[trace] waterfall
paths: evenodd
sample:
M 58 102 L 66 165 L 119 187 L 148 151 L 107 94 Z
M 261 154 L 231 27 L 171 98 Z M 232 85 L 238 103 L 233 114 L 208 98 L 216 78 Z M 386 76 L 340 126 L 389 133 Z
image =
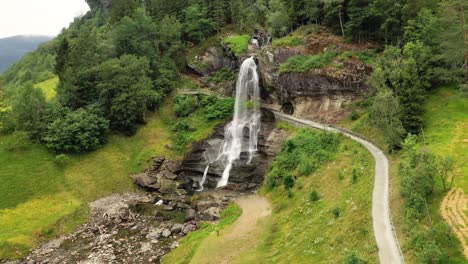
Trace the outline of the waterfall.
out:
M 259 79 L 257 72 L 257 66 L 253 57 L 244 60 L 240 68 L 239 77 L 236 84 L 236 97 L 233 121 L 225 127 L 224 140 L 221 145 L 216 159 L 212 160 L 208 157 L 206 157 L 208 164 L 204 172 L 203 177 L 199 183 L 200 186 L 199 191 L 203 190 L 203 185 L 206 179 L 211 163 L 220 163 L 224 169 L 222 174 L 222 178 L 218 181 L 217 188 L 227 185 L 232 167 L 234 162 L 238 161 L 241 157 L 241 153 L 247 153 L 248 157 L 247 164 L 250 164 L 257 150 L 258 138 L 258 134 L 260 130 L 260 117 L 259 104 L 260 100 Z
M 222 187 L 228 184 L 230 172 L 235 161 L 239 160 L 242 152 L 249 152 L 248 164 L 252 161 L 253 156 L 257 150 L 258 135 L 260 128 L 260 118 L 259 103 L 260 97 L 259 84 L 259 80 L 257 72 L 257 66 L 253 57 L 245 59 L 240 68 L 239 77 L 236 86 L 236 97 L 233 121 L 225 128 L 225 138 L 218 159 L 223 164 L 224 170 L 221 178 L 216 187 Z M 248 132 L 248 138 L 245 138 L 245 132 Z

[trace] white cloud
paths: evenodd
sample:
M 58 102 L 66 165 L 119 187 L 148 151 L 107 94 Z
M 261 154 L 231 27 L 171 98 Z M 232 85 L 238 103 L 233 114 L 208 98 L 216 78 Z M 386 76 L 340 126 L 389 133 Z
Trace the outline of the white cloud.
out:
M 54 36 L 58 34 L 63 27 L 68 27 L 75 17 L 84 14 L 90 9 L 84 0 L 0 0 L 0 38 L 17 35 L 47 35 Z

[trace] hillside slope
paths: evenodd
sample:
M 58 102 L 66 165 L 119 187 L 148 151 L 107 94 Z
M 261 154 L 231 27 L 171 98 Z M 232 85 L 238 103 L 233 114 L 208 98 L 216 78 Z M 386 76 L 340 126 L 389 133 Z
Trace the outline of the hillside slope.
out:
M 15 36 L 11 37 L 0 39 L 0 75 L 14 63 L 21 59 L 24 55 L 36 49 L 39 45 L 52 39 L 52 37 L 46 36 Z

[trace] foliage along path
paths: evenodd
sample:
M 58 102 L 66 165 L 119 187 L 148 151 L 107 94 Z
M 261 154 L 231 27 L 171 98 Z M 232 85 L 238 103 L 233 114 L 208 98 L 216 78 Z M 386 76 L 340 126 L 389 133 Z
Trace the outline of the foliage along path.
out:
M 190 263 L 210 264 L 235 263 L 238 258 L 247 252 L 254 249 L 259 243 L 260 238 L 266 227 L 265 222 L 271 214 L 271 208 L 270 204 L 266 198 L 256 195 L 249 195 L 236 200 L 242 210 L 242 215 L 238 218 L 234 224 L 220 231 L 219 235 L 214 231 L 210 236 L 203 240 Z
M 385 264 L 401 264 L 405 262 L 390 218 L 391 216 L 389 198 L 390 194 L 389 177 L 389 163 L 388 159 L 382 151 L 369 142 L 350 132 L 317 123 L 312 121 L 301 119 L 288 115 L 282 113 L 265 105 L 265 108 L 273 112 L 277 119 L 290 123 L 297 126 L 304 126 L 337 133 L 341 133 L 366 147 L 371 153 L 376 161 L 375 168 L 375 179 L 372 202 L 372 213 L 374 232 L 379 252 L 380 263 Z
M 443 217 L 452 228 L 454 232 L 462 243 L 464 255 L 468 258 L 468 227 L 466 223 L 468 223 L 468 218 L 465 213 L 468 208 L 468 196 L 459 188 L 454 188 L 446 195 L 441 205 L 441 213 Z

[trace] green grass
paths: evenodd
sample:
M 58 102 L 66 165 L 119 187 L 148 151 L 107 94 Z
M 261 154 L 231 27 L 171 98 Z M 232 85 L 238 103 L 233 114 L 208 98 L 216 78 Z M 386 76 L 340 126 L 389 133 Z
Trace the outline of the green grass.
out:
M 332 62 L 335 57 L 339 55 L 339 51 L 328 51 L 315 55 L 298 55 L 290 57 L 286 62 L 280 65 L 280 74 L 289 73 L 303 73 L 308 72 L 314 69 L 322 68 L 328 65 Z
M 462 188 L 467 194 L 468 190 L 468 103 L 468 99 L 461 96 L 454 86 L 439 87 L 435 92 L 431 94 L 426 102 L 424 120 L 426 142 L 431 152 L 441 156 L 451 156 L 456 160 L 459 170 L 459 174 L 456 179 L 455 186 Z
M 53 77 L 55 78 L 52 78 L 43 82 L 36 84 L 35 87 L 41 89 L 43 92 L 47 100 L 49 101 L 55 98 L 56 94 L 56 88 L 59 82 L 59 78 L 57 77 Z
M 231 203 L 221 214 L 221 221 L 217 224 L 203 222 L 201 229 L 191 233 L 182 239 L 178 248 L 173 251 L 164 257 L 162 263 L 175 264 L 190 263 L 191 258 L 193 257 L 198 247 L 203 240 L 211 234 L 217 230 L 220 230 L 235 222 L 239 217 L 242 213 L 242 209 L 238 205 Z
M 237 35 L 239 36 L 234 36 L 228 37 L 223 41 L 231 47 L 231 49 L 236 56 L 239 56 L 247 52 L 250 39 L 250 35 Z
M 356 251 L 371 264 L 377 262 L 377 250 L 373 234 L 371 211 L 372 192 L 374 179 L 373 158 L 367 150 L 357 143 L 346 138 L 342 138 L 336 158 L 320 166 L 318 170 L 310 175 L 299 177 L 291 193 L 281 186 L 271 190 L 267 187 L 262 188 L 262 193 L 266 194 L 273 203 L 273 213 L 268 230 L 264 235 L 263 242 L 253 254 L 260 262 L 267 259 L 272 263 L 341 263 L 345 256 L 351 251 Z M 310 201 L 310 192 L 315 189 L 322 198 L 316 202 Z M 353 168 L 361 170 L 357 183 L 353 183 L 352 174 Z M 342 215 L 336 219 L 332 212 L 336 208 L 340 208 Z M 276 160 L 281 160 L 280 154 Z
M 47 150 L 44 146 L 26 141 L 19 133 L 0 136 L 0 192 L 3 196 L 0 200 L 0 259 L 6 258 L 10 259 L 24 256 L 29 249 L 41 241 L 63 232 L 69 232 L 85 221 L 88 215 L 87 203 L 99 198 L 116 192 L 135 191 L 135 187 L 128 176 L 145 168 L 150 157 L 162 155 L 171 159 L 181 159 L 185 153 L 169 149 L 165 146 L 172 144 L 173 125 L 176 121 L 172 109 L 172 100 L 170 97 L 157 114 L 151 114 L 146 125 L 141 127 L 135 135 L 131 137 L 115 134 L 110 136 L 108 143 L 97 151 L 87 154 L 70 156 L 70 161 L 64 168 L 55 163 L 55 155 Z M 190 143 L 207 137 L 221 120 L 213 120 L 209 122 L 201 118 L 201 114 L 195 113 L 189 119 L 189 123 L 195 130 L 191 132 L 187 147 Z
M 462 189 L 467 193 L 467 178 L 468 170 L 466 160 L 468 159 L 467 155 L 468 123 L 468 99 L 462 97 L 454 85 L 437 88 L 429 94 L 425 104 L 424 125 L 424 137 L 428 148 L 431 152 L 441 156 L 452 156 L 456 161 L 458 169 L 454 186 Z M 409 234 L 403 229 L 404 223 L 402 216 L 404 211 L 404 201 L 400 194 L 399 190 L 400 178 L 398 174 L 398 165 L 401 160 L 401 153 L 394 153 L 391 157 L 392 163 L 391 167 L 392 177 L 392 211 L 394 221 L 407 263 L 416 263 L 416 258 L 413 249 L 409 248 Z M 381 149 L 386 149 L 383 136 L 369 121 L 368 115 L 364 109 L 360 109 L 365 111 L 358 120 L 353 121 L 349 117 L 341 122 L 342 125 L 373 140 Z M 427 225 L 431 220 L 433 225 L 437 225 L 445 223 L 439 212 L 440 204 L 445 196 L 439 179 L 437 178 L 434 194 L 428 202 L 430 215 L 430 219 L 427 217 L 420 222 L 413 223 L 427 229 Z M 459 241 L 452 234 L 450 241 L 446 235 L 433 238 L 440 244 L 440 249 L 449 256 L 448 263 L 465 263 L 466 261 L 462 254 Z
M 294 35 L 290 35 L 282 38 L 274 39 L 272 43 L 272 46 L 276 48 L 285 47 L 294 47 L 304 45 L 305 43 L 304 39 L 300 36 Z

